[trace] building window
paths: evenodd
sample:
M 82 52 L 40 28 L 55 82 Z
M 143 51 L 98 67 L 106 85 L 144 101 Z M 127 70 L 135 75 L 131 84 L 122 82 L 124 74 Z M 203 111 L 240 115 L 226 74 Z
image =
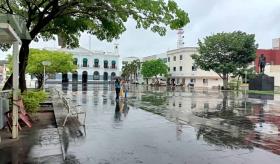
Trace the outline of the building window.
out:
M 81 66 L 86 67 L 88 67 L 88 64 L 87 66 L 88 62 L 88 59 L 87 58 L 83 58 L 83 65 Z
M 193 63 L 192 70 L 193 71 L 197 71 L 197 66 L 194 64 Z
M 203 79 L 203 84 L 208 84 L 208 79 Z
M 180 66 L 180 71 L 182 71 L 182 66 Z
M 191 79 L 191 81 L 190 79 L 191 83 L 195 83 L 196 81 L 196 79 Z
M 183 56 L 181 54 L 180 56 L 180 60 L 183 60 Z
M 94 67 L 97 67 L 95 68 L 99 67 L 99 60 L 98 59 L 94 59 Z
M 108 61 L 106 60 L 104 60 L 104 68 L 108 68 Z
M 173 71 L 176 71 L 176 67 L 173 67 Z
M 168 71 L 170 72 L 170 67 L 168 67 Z
M 116 61 L 114 60 L 110 63 L 112 64 L 111 68 L 114 69 L 116 68 Z
M 170 57 L 168 57 L 168 62 L 170 62 Z
M 176 61 L 176 56 L 174 56 L 173 59 L 173 61 Z
M 75 58 L 74 57 L 73 64 L 77 66 L 78 62 L 78 60 L 79 59 Z

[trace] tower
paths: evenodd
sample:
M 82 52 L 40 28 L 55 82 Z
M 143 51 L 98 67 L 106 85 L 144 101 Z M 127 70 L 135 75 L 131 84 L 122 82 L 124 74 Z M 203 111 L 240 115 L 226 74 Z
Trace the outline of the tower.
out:
M 115 55 L 119 55 L 119 45 L 120 44 L 116 43 L 114 45 L 114 53 Z
M 184 42 L 183 41 L 184 37 L 183 33 L 184 35 L 184 30 L 182 29 L 178 29 L 177 32 L 178 38 L 177 43 L 177 47 L 178 49 L 184 47 Z

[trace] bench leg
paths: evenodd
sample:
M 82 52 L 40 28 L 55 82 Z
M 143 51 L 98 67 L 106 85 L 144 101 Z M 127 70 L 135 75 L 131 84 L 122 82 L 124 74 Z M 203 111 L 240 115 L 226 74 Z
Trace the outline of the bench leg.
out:
M 69 116 L 69 115 L 68 113 L 64 120 L 63 124 L 63 128 L 64 127 L 66 123 Z

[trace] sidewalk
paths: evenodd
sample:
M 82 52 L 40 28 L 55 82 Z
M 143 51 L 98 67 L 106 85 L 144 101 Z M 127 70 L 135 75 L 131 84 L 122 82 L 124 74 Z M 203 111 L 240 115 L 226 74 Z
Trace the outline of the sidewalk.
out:
M 1 136 L 2 140 L 0 144 L 0 163 L 59 163 L 63 163 L 63 157 L 62 148 L 59 136 L 58 129 L 54 118 L 53 107 L 41 107 L 46 112 L 40 112 L 33 116 L 34 121 L 32 128 L 25 127 L 18 133 L 20 134 L 19 139 L 15 140 L 10 139 L 11 135 L 7 129 L 0 131 Z

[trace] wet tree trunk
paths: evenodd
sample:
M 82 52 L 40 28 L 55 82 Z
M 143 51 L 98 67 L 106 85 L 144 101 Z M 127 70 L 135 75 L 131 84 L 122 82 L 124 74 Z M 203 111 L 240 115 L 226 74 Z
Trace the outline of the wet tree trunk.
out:
M 26 68 L 28 60 L 29 50 L 29 46 L 31 42 L 30 40 L 22 40 L 22 44 L 19 53 L 19 88 L 21 89 L 21 93 L 22 92 L 26 90 L 26 85 L 25 76 Z M 3 90 L 7 90 L 12 88 L 12 79 L 13 73 L 8 79 L 5 84 L 3 88 Z

